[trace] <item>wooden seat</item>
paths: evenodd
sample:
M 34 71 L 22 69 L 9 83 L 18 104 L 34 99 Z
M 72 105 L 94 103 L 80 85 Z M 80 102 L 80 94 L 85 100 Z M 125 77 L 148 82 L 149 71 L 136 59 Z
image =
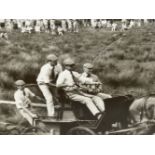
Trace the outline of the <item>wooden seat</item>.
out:
M 86 106 L 82 104 L 79 102 L 71 101 L 67 94 L 66 94 L 64 90 L 60 89 L 58 90 L 59 98 L 59 102 L 61 103 L 62 109 L 63 111 L 68 110 L 69 110 L 73 111 L 76 117 L 76 118 L 84 120 L 89 119 L 94 119 L 94 115 L 93 117 L 92 115 Z

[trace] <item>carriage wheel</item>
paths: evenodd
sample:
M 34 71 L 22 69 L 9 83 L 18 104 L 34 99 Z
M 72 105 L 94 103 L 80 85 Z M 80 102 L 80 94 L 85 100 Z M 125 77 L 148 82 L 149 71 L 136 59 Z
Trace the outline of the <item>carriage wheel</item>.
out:
M 21 133 L 24 135 L 45 135 L 47 132 L 42 129 L 38 127 L 29 127 L 31 128 L 27 128 Z
M 10 130 L 8 135 L 20 135 L 20 130 L 19 130 L 15 128 Z
M 74 127 L 70 129 L 67 133 L 67 135 L 96 135 L 96 133 L 92 130 L 86 127 L 80 126 L 76 127 Z

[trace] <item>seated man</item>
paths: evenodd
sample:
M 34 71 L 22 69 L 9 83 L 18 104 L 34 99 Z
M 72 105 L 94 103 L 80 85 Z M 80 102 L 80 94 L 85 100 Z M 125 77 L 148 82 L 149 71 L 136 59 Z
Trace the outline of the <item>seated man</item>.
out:
M 65 70 L 59 74 L 56 84 L 56 85 L 58 88 L 62 88 L 64 89 L 66 93 L 72 101 L 77 101 L 83 104 L 86 104 L 87 108 L 89 109 L 91 113 L 99 119 L 101 116 L 101 112 L 104 112 L 105 108 L 104 109 L 104 104 L 101 99 L 97 106 L 96 106 L 91 97 L 89 97 L 80 91 L 80 88 L 78 84 L 79 80 L 82 83 L 98 84 L 98 82 L 92 82 L 92 80 L 87 78 L 81 77 L 81 75 L 73 70 L 75 63 L 71 58 L 66 58 L 63 63 L 65 67 Z M 101 111 L 99 110 L 100 108 L 101 110 Z
M 16 106 L 20 114 L 32 125 L 33 121 L 32 123 L 32 117 L 37 117 L 37 115 L 32 113 L 31 112 L 31 116 L 28 114 L 30 105 L 31 105 L 31 102 L 30 97 L 36 97 L 37 99 L 37 96 L 27 88 L 25 88 L 25 82 L 22 80 L 17 80 L 15 83 L 15 84 L 17 88 L 17 89 L 14 94 L 14 98 L 16 103 Z
M 101 97 L 102 99 L 111 98 L 112 96 L 108 94 L 103 93 L 102 90 L 102 86 L 101 82 L 98 77 L 99 76 L 95 75 L 92 73 L 93 69 L 93 65 L 90 63 L 85 63 L 83 66 L 83 71 L 84 71 L 81 76 L 85 78 L 93 79 L 92 80 L 93 82 L 97 82 L 100 84 L 93 84 L 95 85 L 90 84 L 86 84 L 82 85 L 83 91 L 89 94 L 95 95 Z

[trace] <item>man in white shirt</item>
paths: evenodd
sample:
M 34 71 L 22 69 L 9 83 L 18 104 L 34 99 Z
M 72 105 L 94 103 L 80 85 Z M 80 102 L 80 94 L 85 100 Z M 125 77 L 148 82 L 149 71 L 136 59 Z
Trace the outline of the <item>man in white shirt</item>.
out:
M 135 26 L 135 22 L 136 21 L 132 20 L 130 22 L 129 28 L 131 28 Z
M 73 32 L 78 33 L 79 31 L 79 24 L 77 20 L 73 20 Z
M 94 82 L 90 79 L 82 77 L 81 76 L 80 74 L 74 71 L 73 72 L 73 67 L 75 64 L 75 62 L 70 58 L 66 58 L 63 63 L 65 66 L 65 70 L 59 74 L 56 84 L 56 85 L 58 88 L 62 88 L 64 89 L 66 93 L 72 101 L 77 101 L 83 104 L 85 104 L 92 114 L 98 118 L 98 120 L 101 116 L 101 112 L 100 111 L 94 103 L 92 99 L 92 98 L 86 96 L 81 92 L 79 87 L 78 82 L 83 83 L 89 83 L 98 84 L 98 82 Z
M 67 21 L 68 28 L 68 32 L 72 32 L 73 24 L 72 26 L 72 21 L 73 20 L 69 19 Z
M 60 21 L 62 22 L 61 23 L 63 31 L 66 32 L 67 31 L 67 27 L 66 20 L 64 19 Z
M 112 96 L 108 94 L 103 93 L 102 91 L 103 91 L 101 82 L 98 76 L 92 73 L 94 67 L 93 64 L 89 63 L 85 63 L 83 66 L 83 71 L 84 71 L 81 76 L 85 78 L 93 79 L 92 80 L 92 81 L 101 83 L 98 85 L 91 85 L 93 84 L 89 85 L 90 84 L 86 85 L 84 85 L 82 86 L 86 88 L 85 89 L 89 95 L 90 94 L 91 94 L 99 97 L 103 99 L 103 100 L 109 98 L 113 97 Z M 98 99 L 96 102 L 100 103 L 99 102 Z
M 116 31 L 117 25 L 117 23 L 114 23 L 113 22 L 111 31 Z
M 39 74 L 37 78 L 37 82 L 40 89 L 43 95 L 46 100 L 48 116 L 51 117 L 53 117 L 55 113 L 53 100 L 53 96 L 51 92 L 50 93 L 49 85 L 47 84 L 54 83 L 55 83 L 56 79 L 58 75 L 62 70 L 61 65 L 57 63 L 58 58 L 57 57 L 56 55 L 52 54 L 51 54 L 47 56 L 47 63 L 42 66 Z
M 31 103 L 30 97 L 36 97 L 34 93 L 29 90 L 31 89 L 25 88 L 25 82 L 22 80 L 17 80 L 15 83 L 15 84 L 17 88 L 17 89 L 14 94 L 14 98 L 16 103 L 16 106 L 20 114 L 32 125 L 33 121 L 32 123 L 32 117 L 37 117 L 37 115 L 32 113 L 31 112 L 31 117 L 28 113 L 27 111 L 26 113 L 26 110 L 29 111 L 28 108 L 30 107 Z

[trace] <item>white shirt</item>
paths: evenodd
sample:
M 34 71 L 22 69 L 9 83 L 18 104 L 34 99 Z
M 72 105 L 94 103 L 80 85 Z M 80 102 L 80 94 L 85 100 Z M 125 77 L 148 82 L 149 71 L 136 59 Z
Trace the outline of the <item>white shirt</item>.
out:
M 40 83 L 49 83 L 54 79 L 51 79 L 52 69 L 53 71 L 53 66 L 52 66 L 48 63 L 42 66 L 39 74 L 37 78 L 38 85 Z M 54 67 L 54 71 L 55 75 L 58 75 L 62 70 L 62 68 L 60 64 L 58 64 Z
M 16 103 L 16 107 L 19 109 L 23 107 L 26 107 L 24 108 L 28 107 L 29 104 L 31 104 L 31 102 L 29 98 L 30 97 L 34 97 L 35 95 L 35 94 L 31 92 L 28 88 L 24 88 L 24 90 L 23 91 L 19 89 L 14 93 L 14 98 Z
M 84 71 L 81 75 L 81 78 L 85 78 L 92 79 L 92 81 L 96 82 L 100 82 L 99 77 L 98 79 L 98 75 L 97 77 L 96 75 L 91 73 L 89 77 L 86 77 L 89 75 L 85 72 Z
M 5 19 L 0 19 L 0 23 L 5 23 Z
M 75 82 L 72 76 L 70 71 L 69 70 L 65 70 L 59 74 L 56 84 L 57 87 L 59 87 L 59 85 L 64 84 L 69 85 L 73 85 L 74 87 L 75 83 Z M 77 72 L 73 71 L 72 72 L 73 74 L 76 79 L 77 80 L 82 83 L 91 83 L 92 81 L 92 79 L 85 78 L 81 76 L 82 75 Z M 71 90 L 70 87 L 66 87 L 63 89 L 67 91 Z

